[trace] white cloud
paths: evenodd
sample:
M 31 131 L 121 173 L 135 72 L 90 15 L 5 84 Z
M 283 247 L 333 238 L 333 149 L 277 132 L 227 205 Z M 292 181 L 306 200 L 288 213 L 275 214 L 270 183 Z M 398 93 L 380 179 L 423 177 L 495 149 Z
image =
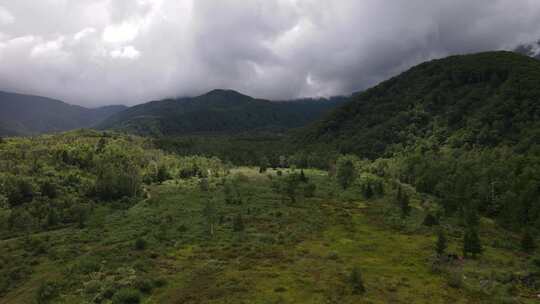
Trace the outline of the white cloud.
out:
M 0 90 L 24 92 L 57 98 L 74 103 L 91 106 L 115 103 L 133 104 L 164 97 L 194 95 L 216 88 L 233 88 L 257 97 L 277 99 L 319 95 L 346 94 L 368 87 L 423 60 L 459 53 L 511 48 L 520 42 L 534 41 L 540 38 L 540 2 L 528 0 L 409 0 L 405 1 L 377 0 L 347 0 L 331 1 L 309 0 L 87 0 L 68 1 L 48 0 L 0 0 Z
M 119 49 L 114 50 L 110 52 L 110 56 L 114 58 L 118 58 L 135 59 L 139 58 L 141 54 L 137 49 L 132 46 L 127 46 Z
M 35 45 L 32 49 L 30 55 L 31 57 L 35 57 L 46 56 L 61 51 L 64 43 L 64 37 L 59 37 L 58 39 L 50 41 L 48 41 Z
M 81 40 L 90 35 L 91 35 L 96 32 L 96 29 L 91 27 L 88 27 L 78 32 L 74 35 L 74 39 L 77 41 Z
M 5 7 L 1 6 L 0 7 L 0 25 L 6 25 L 11 24 L 15 22 L 15 18 Z
M 106 42 L 115 43 L 119 43 L 133 41 L 137 37 L 139 29 L 138 25 L 129 22 L 125 22 L 118 25 L 112 25 L 108 26 L 104 29 L 103 36 L 103 40 Z

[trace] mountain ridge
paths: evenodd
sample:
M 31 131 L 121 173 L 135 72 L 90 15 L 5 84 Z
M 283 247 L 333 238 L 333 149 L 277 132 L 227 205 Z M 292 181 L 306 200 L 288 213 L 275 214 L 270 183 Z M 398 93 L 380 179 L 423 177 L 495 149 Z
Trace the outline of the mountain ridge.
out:
M 344 101 L 346 97 L 336 97 L 320 101 L 314 99 L 310 101 L 302 100 L 298 102 L 272 101 L 254 98 L 233 90 L 215 89 L 199 96 L 159 100 L 137 105 L 111 116 L 97 127 L 101 129 L 111 129 L 145 135 L 180 135 L 200 133 L 224 133 L 260 130 L 283 130 L 300 127 L 322 116 L 322 114 Z
M 0 91 L 0 135 L 4 136 L 25 135 L 34 135 L 43 133 L 58 132 L 81 128 L 93 127 L 107 117 L 112 114 L 125 109 L 125 106 L 117 105 L 108 106 L 91 109 L 76 105 L 69 104 L 59 100 L 35 95 L 29 95 Z
M 329 147 L 343 153 L 355 153 L 366 157 L 373 158 L 391 154 L 420 140 L 424 140 L 436 145 L 448 144 L 455 146 L 489 146 L 504 145 L 517 146 L 526 150 L 540 143 L 540 134 L 535 133 L 539 128 L 540 106 L 536 100 L 540 100 L 540 91 L 537 86 L 540 81 L 540 62 L 532 58 L 512 52 L 499 51 L 473 54 L 452 56 L 423 63 L 364 92 L 353 96 L 350 101 L 333 111 L 323 119 L 307 127 L 294 136 L 294 140 L 298 147 L 325 143 Z

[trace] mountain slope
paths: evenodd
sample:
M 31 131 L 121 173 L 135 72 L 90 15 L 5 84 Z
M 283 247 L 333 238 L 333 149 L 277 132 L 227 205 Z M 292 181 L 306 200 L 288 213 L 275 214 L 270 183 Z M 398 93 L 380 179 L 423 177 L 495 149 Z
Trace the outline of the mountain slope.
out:
M 43 133 L 63 131 L 79 128 L 90 127 L 100 122 L 110 115 L 127 108 L 123 106 L 110 106 L 94 109 L 90 109 L 65 103 L 61 101 L 43 97 L 11 93 L 4 92 L 0 92 L 0 135 L 29 135 Z
M 309 100 L 282 102 L 273 102 L 257 99 L 229 90 L 215 90 L 197 97 L 161 100 L 135 106 L 110 117 L 98 126 L 103 129 L 112 129 L 148 135 L 178 135 L 200 133 L 224 133 L 257 130 L 280 130 L 302 126 L 320 117 L 341 102 L 346 98 L 338 97 L 328 100 Z
M 352 101 L 337 109 L 324 119 L 295 135 L 295 141 L 299 146 L 324 145 L 343 153 L 357 153 L 363 156 L 372 158 L 388 154 L 424 140 L 430 145 L 439 145 L 448 144 L 454 147 L 464 147 L 510 145 L 521 151 L 529 150 L 540 143 L 540 61 L 513 52 L 487 52 L 478 54 L 454 56 L 421 64 L 400 75 L 382 83 L 375 87 L 353 97 Z

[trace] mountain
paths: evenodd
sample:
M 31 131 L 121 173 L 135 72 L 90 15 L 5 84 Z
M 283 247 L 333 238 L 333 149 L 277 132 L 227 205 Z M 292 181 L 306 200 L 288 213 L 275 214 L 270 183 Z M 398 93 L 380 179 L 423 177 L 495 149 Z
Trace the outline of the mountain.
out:
M 329 99 L 308 99 L 292 101 L 273 102 L 255 98 L 230 90 L 214 90 L 203 95 L 195 97 L 161 100 L 135 106 L 111 116 L 98 126 L 102 129 L 112 129 L 145 135 L 178 135 L 208 133 L 218 134 L 249 131 L 281 130 L 303 126 L 321 117 L 325 113 L 344 101 L 346 97 L 337 97 Z
M 453 56 L 421 64 L 362 93 L 354 95 L 349 102 L 338 108 L 322 120 L 306 128 L 294 136 L 295 143 L 300 147 L 325 146 L 343 153 L 355 153 L 370 158 L 387 155 L 422 142 L 427 145 L 471 148 L 482 147 L 510 146 L 520 153 L 540 146 L 540 61 L 512 52 L 487 52 L 477 54 Z
M 94 109 L 90 109 L 65 103 L 61 101 L 43 97 L 3 92 L 0 92 L 0 136 L 25 135 L 32 135 L 42 133 L 56 132 L 87 127 L 92 127 L 106 118 L 111 115 L 126 108 L 125 106 L 108 106 Z

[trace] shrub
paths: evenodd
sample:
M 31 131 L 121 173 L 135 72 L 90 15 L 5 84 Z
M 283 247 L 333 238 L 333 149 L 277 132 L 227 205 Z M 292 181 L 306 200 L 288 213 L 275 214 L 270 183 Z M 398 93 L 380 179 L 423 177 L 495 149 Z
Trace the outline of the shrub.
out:
M 447 279 L 448 284 L 450 287 L 458 289 L 462 288 L 463 284 L 463 277 L 461 272 L 457 271 L 453 271 L 449 273 Z
M 120 290 L 113 295 L 112 299 L 112 303 L 115 304 L 136 304 L 140 303 L 141 294 L 138 290 L 131 288 L 126 288 Z
M 365 288 L 360 270 L 356 267 L 351 270 L 350 278 L 349 276 L 349 281 L 351 285 L 353 294 L 362 294 L 366 292 Z
M 313 183 L 307 183 L 304 187 L 304 195 L 306 198 L 310 198 L 314 196 L 315 194 L 316 189 L 316 185 Z
M 55 283 L 49 282 L 43 282 L 39 287 L 37 291 L 36 298 L 37 303 L 40 304 L 51 303 L 51 301 L 59 295 L 59 292 L 58 287 Z
M 524 252 L 528 253 L 532 253 L 536 249 L 536 245 L 533 237 L 531 233 L 527 230 L 523 235 L 521 241 L 521 247 Z
M 146 249 L 147 245 L 147 244 L 146 240 L 142 238 L 137 238 L 134 244 L 134 248 L 137 250 L 142 250 Z
M 428 213 L 425 217 L 423 222 L 423 226 L 424 225 L 429 227 L 438 225 L 439 223 L 438 219 L 432 213 Z
M 243 219 L 241 215 L 237 215 L 233 220 L 233 231 L 238 232 L 240 232 L 244 230 L 245 228 Z
M 150 279 L 146 278 L 138 278 L 134 283 L 134 287 L 136 288 L 140 291 L 144 293 L 149 294 L 152 290 L 154 287 L 153 283 Z

